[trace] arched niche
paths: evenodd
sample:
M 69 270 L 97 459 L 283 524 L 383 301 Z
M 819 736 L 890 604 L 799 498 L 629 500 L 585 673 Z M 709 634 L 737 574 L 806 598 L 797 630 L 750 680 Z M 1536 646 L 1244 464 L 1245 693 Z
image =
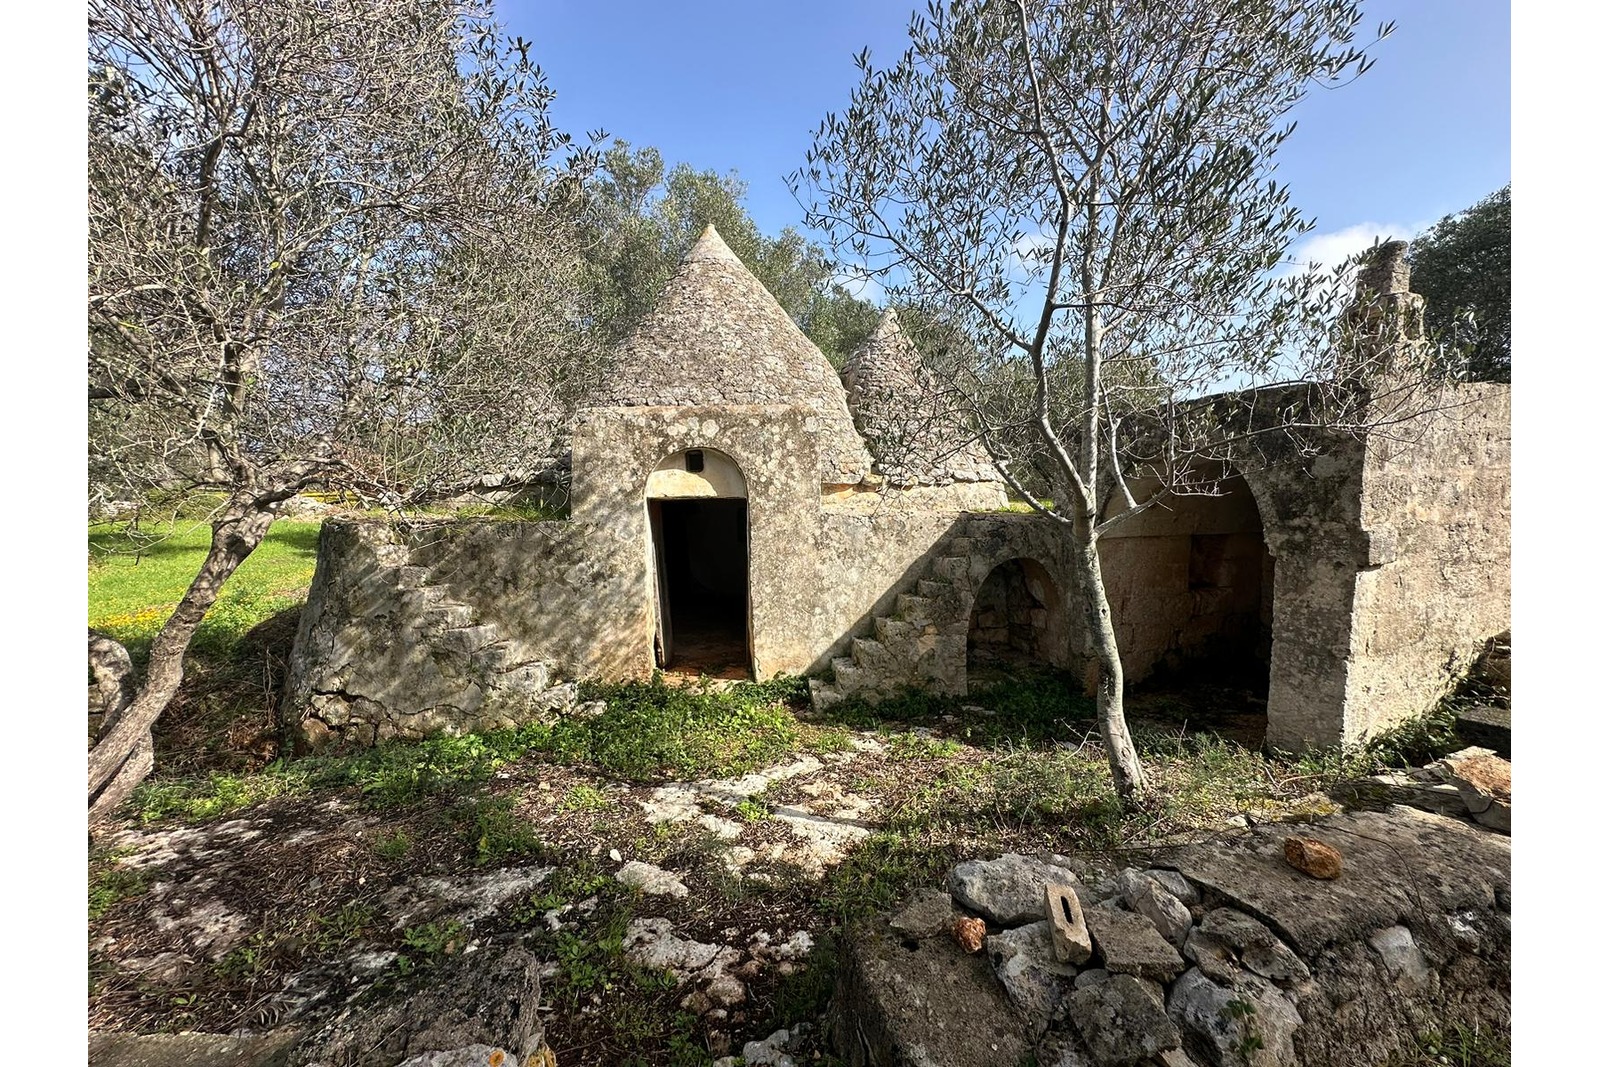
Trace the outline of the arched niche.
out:
M 746 499 L 748 494 L 746 480 L 737 462 L 722 452 L 711 449 L 686 449 L 663 459 L 648 477 L 645 489 L 646 499 L 659 500 L 706 498 Z
M 968 679 L 997 671 L 1016 668 L 1062 666 L 1066 661 L 1068 640 L 1062 593 L 1046 568 L 1035 559 L 1017 557 L 995 565 L 978 588 L 968 620 Z

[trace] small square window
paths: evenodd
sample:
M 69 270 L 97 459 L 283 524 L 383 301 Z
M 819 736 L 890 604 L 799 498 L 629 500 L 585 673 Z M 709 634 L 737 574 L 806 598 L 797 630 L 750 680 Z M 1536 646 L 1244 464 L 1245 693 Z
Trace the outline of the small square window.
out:
M 689 472 L 698 473 L 704 471 L 704 455 L 702 450 L 688 450 L 686 453 L 686 470 Z

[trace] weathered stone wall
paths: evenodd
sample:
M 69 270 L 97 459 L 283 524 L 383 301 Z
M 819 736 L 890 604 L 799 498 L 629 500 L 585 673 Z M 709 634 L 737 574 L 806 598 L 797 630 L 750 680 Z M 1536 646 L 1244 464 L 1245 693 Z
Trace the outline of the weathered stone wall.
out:
M 641 407 L 592 409 L 582 413 L 573 434 L 573 522 L 604 530 L 622 546 L 618 551 L 629 569 L 617 610 L 627 632 L 611 642 L 617 653 L 591 659 L 590 670 L 609 677 L 646 676 L 653 668 L 653 554 L 645 493 L 649 477 L 665 459 L 693 448 L 712 449 L 730 458 L 742 472 L 748 494 L 750 608 L 753 670 L 758 681 L 781 673 L 802 674 L 812 661 L 813 621 L 809 601 L 817 584 L 818 495 L 817 466 L 818 416 L 807 408 L 731 406 L 688 409 Z
M 1246 479 L 1256 500 L 1273 569 L 1271 662 L 1268 701 L 1268 745 L 1296 751 L 1342 743 L 1342 716 L 1348 677 L 1355 575 L 1373 559 L 1373 545 L 1360 526 L 1360 501 L 1363 452 L 1360 441 L 1348 437 L 1324 442 L 1322 454 L 1305 462 L 1287 461 L 1250 473 Z
M 586 627 L 604 635 L 607 582 L 603 539 L 570 523 L 437 522 L 398 527 L 382 520 L 332 519 L 323 524 L 315 578 L 300 624 L 288 682 L 290 706 L 298 717 L 301 735 L 313 748 L 342 741 L 358 743 L 505 727 L 573 702 L 575 690 L 559 680 L 578 676 L 589 652 Z M 581 584 L 588 592 L 581 598 L 562 582 Z M 531 572 L 528 560 L 541 560 L 542 569 Z
M 1360 525 L 1385 547 L 1386 563 L 1360 571 L 1356 577 L 1350 678 L 1343 725 L 1346 740 L 1358 740 L 1430 708 L 1469 665 L 1486 640 L 1510 627 L 1510 386 L 1482 382 L 1457 387 L 1441 411 L 1415 427 L 1401 427 L 1398 436 L 1373 436 L 1366 451 Z

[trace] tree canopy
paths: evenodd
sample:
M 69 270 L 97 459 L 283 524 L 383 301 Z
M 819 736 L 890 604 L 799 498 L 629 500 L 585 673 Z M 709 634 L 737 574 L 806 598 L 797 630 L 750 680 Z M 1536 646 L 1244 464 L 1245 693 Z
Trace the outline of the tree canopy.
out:
M 1511 194 L 1510 183 L 1463 211 L 1447 215 L 1415 238 L 1409 249 L 1413 289 L 1428 299 L 1427 316 L 1439 325 L 1470 315 L 1474 345 L 1465 373 L 1470 380 L 1507 382 L 1511 381 Z
M 862 76 L 844 113 L 827 115 L 792 186 L 811 206 L 807 222 L 827 230 L 836 249 L 870 265 L 897 306 L 916 307 L 972 343 L 947 346 L 956 359 L 942 368 L 1008 483 L 1068 536 L 1092 639 L 1101 726 L 1119 793 L 1134 798 L 1144 790 L 1142 770 L 1123 720 L 1121 665 L 1096 547 L 1101 533 L 1176 492 L 1214 492 L 1212 453 L 1162 420 L 1184 401 L 1278 369 L 1292 348 L 1308 376 L 1331 374 L 1329 300 L 1317 301 L 1314 280 L 1272 275 L 1291 243 L 1310 229 L 1273 173 L 1274 156 L 1294 129 L 1287 114 L 1310 89 L 1358 76 L 1370 62 L 1356 42 L 1361 15 L 1357 0 L 1059 0 L 1055 2 L 950 0 L 913 19 L 904 55 L 880 67 L 865 50 L 857 59 Z M 1036 492 L 1029 468 L 1042 470 L 1051 495 Z M 1137 475 L 1156 478 L 1157 490 L 1135 488 Z M 1150 429 L 1168 429 L 1152 455 Z
M 194 582 L 153 643 L 143 684 L 129 707 L 109 716 L 89 759 L 91 812 L 113 806 L 149 769 L 149 729 L 179 686 L 188 640 L 230 575 L 260 542 L 282 502 L 309 485 L 348 487 L 385 501 L 437 487 L 464 468 L 521 460 L 543 448 L 592 366 L 590 336 L 574 303 L 585 267 L 564 204 L 594 164 L 594 152 L 551 126 L 550 91 L 522 41 L 505 38 L 484 5 L 457 0 L 374 0 L 333 6 L 316 0 L 91 0 L 88 56 L 89 239 L 87 310 L 90 487 L 112 497 L 139 500 L 150 488 L 215 490 L 226 498 L 213 517 L 212 546 Z

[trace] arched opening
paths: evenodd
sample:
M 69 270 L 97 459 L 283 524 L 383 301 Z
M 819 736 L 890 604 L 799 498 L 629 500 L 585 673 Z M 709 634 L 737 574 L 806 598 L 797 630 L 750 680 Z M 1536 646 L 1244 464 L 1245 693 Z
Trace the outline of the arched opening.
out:
M 993 679 L 1021 668 L 1060 666 L 1065 662 L 1066 641 L 1060 592 L 1044 567 L 1033 559 L 1014 558 L 996 566 L 985 579 L 975 596 L 968 626 L 967 665 L 969 683 Z
M 652 537 L 655 580 L 656 664 L 664 670 L 722 678 L 750 677 L 749 543 L 746 481 L 734 459 L 710 449 L 689 449 L 666 458 L 647 479 L 646 493 Z
M 1215 483 L 1212 492 L 1172 495 L 1102 541 L 1102 560 L 1125 669 L 1131 684 L 1149 679 L 1155 685 L 1198 682 L 1245 690 L 1251 697 L 1265 699 L 1271 658 L 1274 562 L 1265 542 L 1261 516 L 1252 492 L 1243 477 L 1227 476 Z

